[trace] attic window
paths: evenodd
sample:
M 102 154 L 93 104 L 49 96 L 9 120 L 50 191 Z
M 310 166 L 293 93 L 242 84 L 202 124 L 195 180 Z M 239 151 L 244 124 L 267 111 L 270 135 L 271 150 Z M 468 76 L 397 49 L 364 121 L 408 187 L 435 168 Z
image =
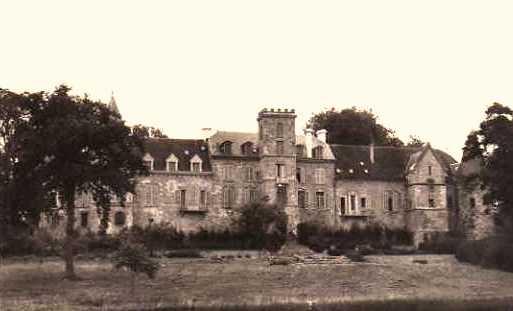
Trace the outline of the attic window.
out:
M 219 148 L 220 153 L 226 155 L 231 155 L 232 153 L 232 142 L 230 141 L 226 141 L 222 143 Z
M 241 154 L 244 155 L 250 155 L 252 154 L 254 149 L 253 144 L 253 143 L 248 141 L 241 145 Z
M 149 170 L 154 170 L 154 160 L 152 156 L 150 154 L 146 153 L 143 158 L 143 163 L 148 169 Z
M 166 170 L 169 172 L 174 172 L 178 171 L 178 158 L 173 154 L 171 154 L 166 160 Z
M 430 177 L 432 174 L 432 166 L 428 166 L 428 173 Z
M 202 162 L 201 158 L 197 155 L 194 155 L 190 161 L 190 166 L 191 172 L 198 173 L 200 173 L 202 170 Z

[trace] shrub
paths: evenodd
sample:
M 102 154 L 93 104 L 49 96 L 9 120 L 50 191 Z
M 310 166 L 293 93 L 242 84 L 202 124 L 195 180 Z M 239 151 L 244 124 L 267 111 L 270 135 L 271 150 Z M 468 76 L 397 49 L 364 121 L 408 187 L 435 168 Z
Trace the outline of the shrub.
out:
M 118 270 L 124 268 L 132 272 L 131 291 L 133 294 L 135 291 L 135 283 L 137 274 L 143 273 L 152 279 L 155 277 L 159 267 L 158 263 L 149 258 L 146 253 L 146 250 L 142 244 L 129 241 L 124 241 L 121 246 L 118 252 L 111 258 L 115 269 Z
M 419 244 L 419 249 L 423 251 L 432 253 L 441 254 L 454 254 L 462 240 L 454 236 L 449 233 L 441 232 L 436 232 L 426 236 L 423 242 Z
M 413 241 L 413 234 L 407 230 L 401 229 L 388 229 L 378 225 L 369 225 L 365 227 L 354 225 L 348 230 L 343 229 L 331 230 L 324 228 L 318 224 L 310 223 L 302 223 L 298 225 L 298 242 L 309 247 L 316 252 L 320 252 L 327 250 L 332 253 L 339 253 L 344 250 L 351 250 L 357 247 L 370 254 L 375 252 L 379 249 L 388 249 L 392 245 L 411 245 Z
M 265 203 L 264 201 L 250 203 L 241 209 L 241 214 L 238 220 L 238 224 L 240 231 L 244 236 L 248 236 L 257 245 L 272 252 L 279 250 L 286 240 L 287 236 L 287 224 L 288 218 L 283 208 L 275 205 Z
M 498 237 L 494 237 L 481 240 L 467 241 L 462 242 L 458 247 L 456 251 L 456 258 L 460 261 L 492 268 L 513 272 L 513 261 L 510 259 L 513 258 L 513 242 L 510 238 Z

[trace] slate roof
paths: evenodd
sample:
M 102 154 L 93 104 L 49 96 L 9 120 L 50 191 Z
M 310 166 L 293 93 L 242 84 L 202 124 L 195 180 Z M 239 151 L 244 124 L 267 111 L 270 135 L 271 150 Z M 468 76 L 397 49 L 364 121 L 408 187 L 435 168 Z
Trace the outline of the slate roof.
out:
M 196 154 L 202 159 L 202 171 L 205 172 L 212 171 L 207 143 L 203 140 L 191 139 L 178 139 L 156 138 L 149 138 L 144 141 L 145 152 L 151 155 L 154 160 L 154 170 L 166 170 L 166 160 L 172 153 L 179 159 L 178 168 L 179 171 L 190 171 L 190 159 Z
M 232 156 L 244 156 L 241 152 L 241 145 L 247 142 L 252 142 L 256 146 L 258 141 L 258 137 L 256 133 L 237 132 L 225 131 L 218 131 L 209 138 L 209 144 L 212 155 L 224 155 L 219 152 L 219 147 L 223 142 L 228 141 L 232 142 Z M 254 153 L 256 157 L 259 153 Z
M 424 147 L 410 148 L 406 147 L 374 146 L 374 163 L 370 164 L 370 146 L 366 145 L 352 146 L 354 145 L 341 145 L 331 144 L 330 146 L 335 157 L 336 179 L 361 179 L 372 180 L 399 181 L 404 179 L 406 166 L 409 162 L 419 156 Z M 436 149 L 432 149 L 435 155 L 441 162 L 448 172 L 452 173 L 450 165 L 457 162 L 451 156 L 444 152 Z

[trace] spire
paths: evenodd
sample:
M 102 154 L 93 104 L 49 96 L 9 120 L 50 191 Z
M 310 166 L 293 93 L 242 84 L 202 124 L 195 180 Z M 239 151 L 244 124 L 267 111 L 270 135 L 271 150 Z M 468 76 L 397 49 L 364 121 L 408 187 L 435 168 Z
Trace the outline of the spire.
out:
M 120 114 L 119 110 L 117 106 L 116 101 L 114 97 L 114 93 L 112 90 L 111 96 L 110 103 L 109 101 L 108 107 L 110 110 L 119 114 Z

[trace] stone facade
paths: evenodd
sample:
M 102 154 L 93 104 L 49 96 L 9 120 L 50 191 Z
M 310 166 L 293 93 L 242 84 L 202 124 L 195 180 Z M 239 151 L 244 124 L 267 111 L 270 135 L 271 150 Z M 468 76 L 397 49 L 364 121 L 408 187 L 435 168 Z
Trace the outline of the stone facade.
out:
M 283 206 L 289 218 L 289 228 L 293 233 L 300 222 L 315 222 L 331 228 L 348 228 L 354 225 L 378 224 L 389 227 L 407 229 L 415 233 L 416 244 L 434 232 L 456 231 L 473 226 L 475 232 L 468 235 L 474 238 L 490 233 L 489 217 L 484 217 L 485 210 L 476 199 L 475 208 L 460 206 L 459 202 L 469 202 L 468 192 L 462 191 L 457 181 L 456 161 L 444 152 L 432 148 L 429 144 L 416 148 L 371 146 L 350 146 L 327 144 L 327 131 L 306 129 L 304 135 L 295 135 L 295 110 L 264 109 L 257 116 L 258 133 L 244 133 L 207 130 L 204 139 L 191 140 L 150 138 L 146 142 L 146 153 L 144 159 L 151 170 L 150 176 L 139 177 L 136 192 L 124 207 L 114 204 L 109 232 L 115 232 L 124 227 L 136 224 L 142 226 L 152 223 L 169 223 L 185 233 L 201 229 L 220 230 L 233 228 L 241 207 L 248 203 L 265 198 L 270 202 Z M 87 221 L 78 218 L 77 226 L 96 230 L 99 224 L 92 201 L 77 210 L 79 216 L 87 213 Z

